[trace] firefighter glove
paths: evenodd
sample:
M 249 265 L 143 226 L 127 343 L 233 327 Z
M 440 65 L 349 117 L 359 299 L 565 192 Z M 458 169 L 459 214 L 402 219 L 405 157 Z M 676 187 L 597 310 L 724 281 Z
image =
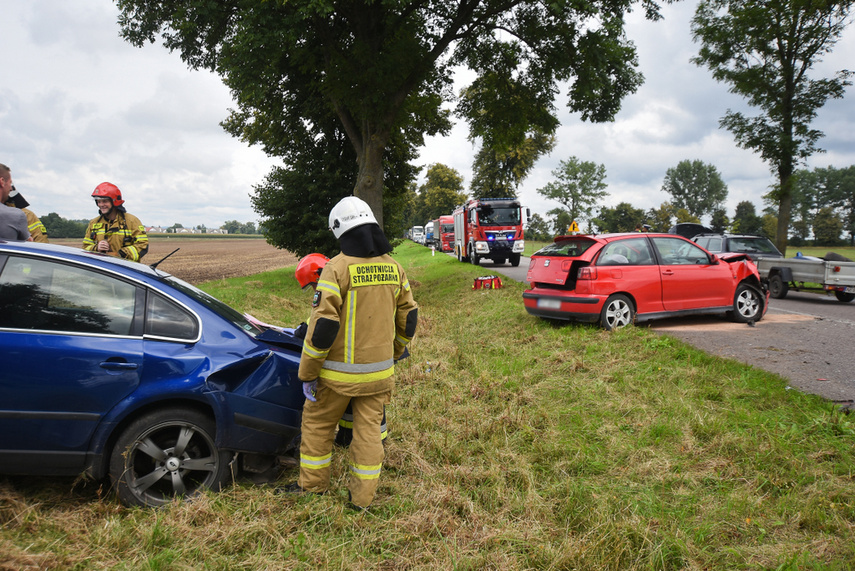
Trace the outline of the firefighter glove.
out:
M 311 381 L 304 381 L 302 384 L 303 394 L 305 395 L 306 399 L 312 402 L 316 402 L 317 400 L 316 396 L 317 384 L 317 379 Z

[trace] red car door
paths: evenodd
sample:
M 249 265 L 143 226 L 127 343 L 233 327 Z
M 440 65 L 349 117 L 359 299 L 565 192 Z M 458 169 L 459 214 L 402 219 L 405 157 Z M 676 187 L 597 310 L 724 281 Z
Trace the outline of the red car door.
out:
M 733 303 L 735 280 L 728 264 L 718 263 L 712 265 L 709 254 L 695 244 L 682 238 L 676 237 L 651 237 L 660 257 L 660 273 L 662 280 L 662 299 L 665 309 L 669 311 L 728 306 Z
M 599 254 L 596 263 L 598 275 L 597 286 L 598 292 L 607 295 L 618 291 L 629 293 L 635 301 L 637 313 L 641 314 L 659 312 L 663 311 L 662 294 L 662 280 L 647 238 L 642 233 L 637 236 L 610 241 Z

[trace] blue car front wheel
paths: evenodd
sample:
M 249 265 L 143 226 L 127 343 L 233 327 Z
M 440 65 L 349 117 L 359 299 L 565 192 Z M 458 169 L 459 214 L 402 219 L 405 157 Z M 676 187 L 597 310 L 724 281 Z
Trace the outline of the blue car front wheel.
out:
M 193 409 L 171 407 L 144 415 L 132 422 L 118 439 L 112 453 L 110 463 L 110 475 L 120 500 L 124 505 L 158 507 L 180 497 L 190 497 L 204 490 L 219 491 L 228 479 L 231 453 L 219 450 L 214 443 L 215 425 L 214 420 Z

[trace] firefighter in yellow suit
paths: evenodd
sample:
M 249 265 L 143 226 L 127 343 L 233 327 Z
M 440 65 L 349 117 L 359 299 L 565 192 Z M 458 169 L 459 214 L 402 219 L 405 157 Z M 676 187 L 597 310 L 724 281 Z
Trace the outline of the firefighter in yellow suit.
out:
M 292 493 L 325 493 L 329 487 L 332 450 L 335 429 L 349 402 L 353 412 L 353 439 L 349 449 L 348 488 L 352 507 L 365 510 L 373 501 L 378 485 L 384 454 L 380 429 L 385 405 L 389 403 L 394 385 L 394 364 L 415 334 L 418 312 L 404 268 L 388 255 L 392 248 L 367 204 L 357 197 L 346 197 L 333 207 L 329 219 L 330 227 L 340 242 L 342 251 L 324 266 L 318 282 L 298 373 L 307 399 L 303 411 L 299 480 L 283 490 Z
M 318 280 L 324 266 L 329 262 L 329 258 L 320 253 L 312 253 L 300 259 L 295 270 L 295 277 L 302 290 L 310 289 L 317 291 Z M 344 447 L 349 446 L 352 440 L 353 422 L 353 410 L 349 404 L 338 424 L 338 430 L 335 437 L 335 444 Z M 307 324 L 303 321 L 294 331 L 294 336 L 302 340 L 306 337 Z M 385 443 L 388 436 L 388 431 L 385 410 L 384 406 L 384 413 L 381 425 L 381 440 Z
M 128 213 L 123 206 L 124 202 L 120 189 L 111 183 L 105 182 L 98 185 L 91 196 L 95 199 L 100 215 L 90 221 L 84 236 L 83 245 L 84 250 L 100 252 L 113 256 L 139 262 L 148 250 L 149 241 L 144 227 L 138 218 Z

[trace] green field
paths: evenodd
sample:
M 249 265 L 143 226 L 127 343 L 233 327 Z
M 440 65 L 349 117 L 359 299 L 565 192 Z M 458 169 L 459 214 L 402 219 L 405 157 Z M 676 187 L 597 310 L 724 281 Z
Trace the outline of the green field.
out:
M 473 278 L 488 272 L 405 241 L 394 254 L 405 268 L 420 306 L 419 330 L 411 346 L 412 356 L 397 365 L 397 391 L 389 412 L 390 439 L 378 496 L 369 514 L 350 512 L 343 483 L 345 451 L 334 451 L 334 492 L 321 497 L 282 497 L 270 487 L 240 481 L 224 492 L 154 510 L 122 508 L 98 483 L 26 478 L 0 479 L 0 569 L 456 569 L 648 570 L 653 569 L 851 569 L 855 558 L 855 420 L 821 398 L 790 390 L 786 379 L 746 365 L 708 355 L 672 338 L 636 326 L 610 333 L 593 326 L 553 323 L 528 316 L 521 305 L 522 284 L 507 280 L 500 290 L 472 290 Z M 204 284 L 205 290 L 264 321 L 294 326 L 308 316 L 310 295 L 297 288 L 292 267 L 265 274 Z M 284 471 L 280 484 L 295 480 L 295 468 Z

